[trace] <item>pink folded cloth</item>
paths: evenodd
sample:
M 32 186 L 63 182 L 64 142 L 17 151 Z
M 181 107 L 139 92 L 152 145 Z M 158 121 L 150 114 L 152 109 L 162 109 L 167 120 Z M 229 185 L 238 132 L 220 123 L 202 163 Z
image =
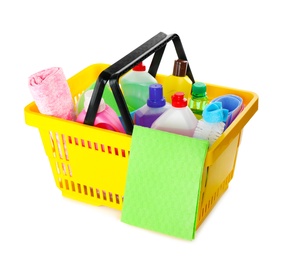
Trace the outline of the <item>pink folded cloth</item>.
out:
M 69 87 L 62 69 L 58 67 L 54 67 L 37 72 L 29 77 L 29 88 L 33 98 L 40 112 L 40 113 L 57 117 L 64 119 L 71 120 L 75 121 L 76 116 L 74 104 Z

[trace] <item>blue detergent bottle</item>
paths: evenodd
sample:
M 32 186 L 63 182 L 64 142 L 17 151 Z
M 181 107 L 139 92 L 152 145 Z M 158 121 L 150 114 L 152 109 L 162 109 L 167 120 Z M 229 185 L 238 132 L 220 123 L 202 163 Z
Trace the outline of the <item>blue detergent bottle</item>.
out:
M 167 102 L 166 101 L 163 96 L 163 88 L 161 84 L 151 84 L 149 87 L 149 98 L 147 99 L 147 103 L 136 111 L 134 117 L 134 123 L 137 125 L 150 128 L 153 122 L 161 115 L 167 110 L 171 107 L 171 104 Z

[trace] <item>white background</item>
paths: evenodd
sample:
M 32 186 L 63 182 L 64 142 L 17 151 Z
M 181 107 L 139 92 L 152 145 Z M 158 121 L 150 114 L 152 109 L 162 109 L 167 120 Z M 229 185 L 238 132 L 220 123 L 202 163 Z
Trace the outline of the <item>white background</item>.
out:
M 288 104 L 290 47 L 289 29 L 290 19 L 287 1 L 255 1 L 171 1 L 117 1 L 74 1 L 51 0 L 47 1 L 12 1 L 1 1 L 0 8 L 1 121 L 0 216 L 0 259 L 98 259 L 185 259 L 290 259 L 289 245 L 290 221 L 289 206 L 289 108 Z M 120 222 L 121 212 L 107 208 L 92 206 L 64 198 L 56 186 L 37 129 L 26 125 L 24 121 L 24 107 L 32 101 L 28 86 L 28 77 L 35 72 L 54 66 L 62 67 L 67 79 L 88 65 L 101 62 L 113 63 L 160 31 L 170 34 L 175 32 L 180 36 L 194 75 L 198 80 L 255 92 L 259 95 L 259 110 L 245 127 L 236 166 L 235 174 L 228 190 L 197 232 L 195 240 L 186 241 L 141 229 Z M 167 63 L 160 72 L 171 73 L 172 64 Z M 163 56 L 171 57 L 167 50 Z

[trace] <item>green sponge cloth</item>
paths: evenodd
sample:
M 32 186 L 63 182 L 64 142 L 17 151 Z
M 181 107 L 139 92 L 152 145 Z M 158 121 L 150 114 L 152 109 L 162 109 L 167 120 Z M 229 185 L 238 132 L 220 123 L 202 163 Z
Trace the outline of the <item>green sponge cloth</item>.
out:
M 133 131 L 128 168 L 121 219 L 122 222 L 135 226 L 177 237 L 189 240 L 193 240 L 196 227 L 196 220 L 199 200 L 201 181 L 205 159 L 209 145 L 208 141 L 197 139 L 139 126 L 135 126 Z

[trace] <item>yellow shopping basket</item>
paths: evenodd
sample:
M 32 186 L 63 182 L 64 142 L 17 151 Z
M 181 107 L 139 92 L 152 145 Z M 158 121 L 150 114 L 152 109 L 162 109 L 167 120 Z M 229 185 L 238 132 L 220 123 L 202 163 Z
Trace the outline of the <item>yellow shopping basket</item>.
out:
M 63 196 L 94 205 L 101 205 L 116 209 L 121 210 L 123 205 L 127 168 L 130 155 L 131 135 L 134 127 L 128 110 L 126 106 L 117 81 L 121 75 L 127 72 L 137 64 L 154 53 L 149 71 L 161 85 L 165 76 L 157 72 L 166 44 L 172 40 L 179 58 L 187 61 L 179 36 L 175 34 L 169 35 L 159 33 L 110 67 L 108 64 L 92 64 L 67 80 L 76 104 L 81 94 L 96 81 L 94 93 L 90 104 L 88 113 L 84 124 L 79 123 L 41 114 L 34 101 L 27 105 L 24 110 L 26 124 L 38 128 L 46 154 L 49 160 L 56 185 L 62 192 Z M 235 94 L 243 98 L 244 109 L 213 145 L 209 148 L 204 165 L 198 204 L 197 227 L 201 224 L 219 199 L 226 190 L 234 174 L 235 166 L 243 128 L 258 109 L 258 97 L 255 93 L 207 83 L 207 93 L 210 100 L 225 94 Z M 111 87 L 125 125 L 126 134 L 119 133 L 98 128 L 92 126 L 103 92 L 105 84 L 109 81 Z M 194 80 L 189 66 L 187 76 Z

